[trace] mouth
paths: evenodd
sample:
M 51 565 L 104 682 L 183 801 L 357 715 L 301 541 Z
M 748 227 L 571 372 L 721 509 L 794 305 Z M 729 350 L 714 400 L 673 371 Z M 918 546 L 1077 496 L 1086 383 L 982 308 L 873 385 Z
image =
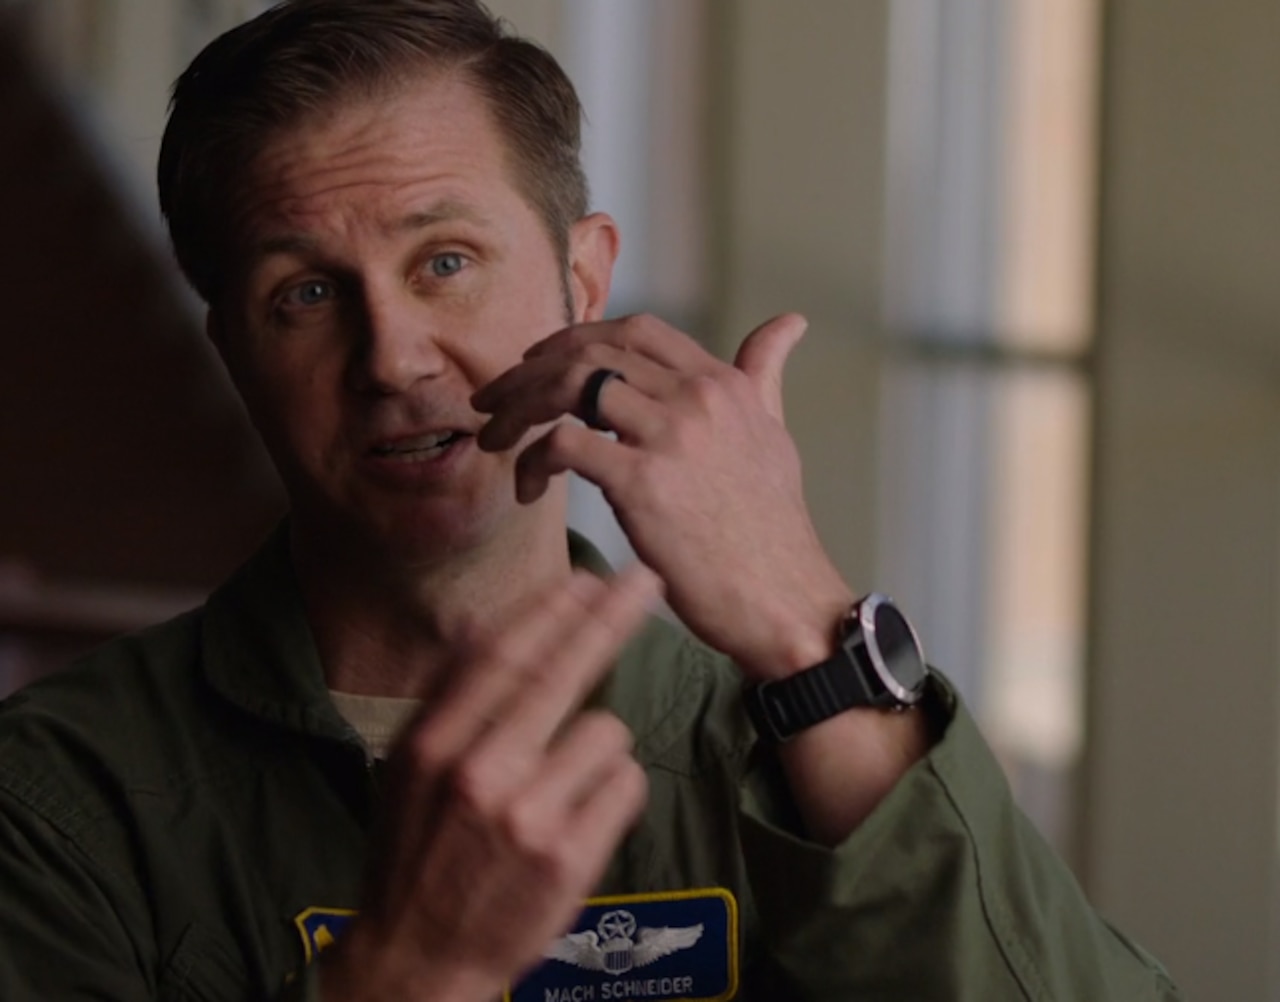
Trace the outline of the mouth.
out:
M 370 453 L 374 458 L 403 462 L 417 462 L 430 460 L 441 456 L 467 438 L 472 437 L 467 433 L 455 430 L 450 430 L 402 438 L 394 441 L 378 443 L 370 448 Z

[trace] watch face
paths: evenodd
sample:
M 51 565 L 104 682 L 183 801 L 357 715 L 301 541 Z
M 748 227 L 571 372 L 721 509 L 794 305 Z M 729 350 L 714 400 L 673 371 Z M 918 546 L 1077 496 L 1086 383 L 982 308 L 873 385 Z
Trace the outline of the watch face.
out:
M 871 650 L 879 656 L 880 664 L 890 677 L 883 680 L 890 688 L 899 699 L 912 703 L 918 697 L 927 676 L 927 669 L 918 640 L 906 619 L 891 602 L 881 596 L 871 596 L 879 599 L 872 608 L 869 638 Z

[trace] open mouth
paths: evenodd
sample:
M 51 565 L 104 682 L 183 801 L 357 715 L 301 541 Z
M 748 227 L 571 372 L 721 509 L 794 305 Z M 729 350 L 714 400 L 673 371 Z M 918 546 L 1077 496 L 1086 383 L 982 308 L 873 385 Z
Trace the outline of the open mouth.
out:
M 459 431 L 447 431 L 398 440 L 397 442 L 376 445 L 370 451 L 375 457 L 409 462 L 431 459 L 442 455 L 469 435 Z

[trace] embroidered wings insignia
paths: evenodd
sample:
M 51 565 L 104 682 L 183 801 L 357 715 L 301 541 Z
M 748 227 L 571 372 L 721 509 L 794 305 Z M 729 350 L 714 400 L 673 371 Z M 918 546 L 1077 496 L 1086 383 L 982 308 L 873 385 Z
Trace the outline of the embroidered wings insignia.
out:
M 570 933 L 554 941 L 545 952 L 545 958 L 558 960 L 586 970 L 601 971 L 605 970 L 603 950 L 600 946 L 596 932 L 588 930 L 580 933 Z
M 623 974 L 634 968 L 646 966 L 661 958 L 691 947 L 701 938 L 704 928 L 703 924 L 684 927 L 643 927 L 637 930 L 634 916 L 629 912 L 619 910 L 607 913 L 599 922 L 597 929 L 567 934 L 553 942 L 545 952 L 544 957 L 564 962 L 585 970 L 602 971 L 615 975 Z
M 640 967 L 645 966 L 663 957 L 691 947 L 700 939 L 703 931 L 703 924 L 693 926 L 678 927 L 641 928 L 633 952 L 635 966 Z

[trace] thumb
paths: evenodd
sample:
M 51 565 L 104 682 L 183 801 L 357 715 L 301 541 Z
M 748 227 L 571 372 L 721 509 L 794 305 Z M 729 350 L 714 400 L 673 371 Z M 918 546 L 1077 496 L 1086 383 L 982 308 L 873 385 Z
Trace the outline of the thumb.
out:
M 773 318 L 752 331 L 743 342 L 736 355 L 734 365 L 749 376 L 760 392 L 766 408 L 771 415 L 781 421 L 783 417 L 783 401 L 782 394 L 783 372 L 788 357 L 807 329 L 809 321 L 800 314 L 790 313 Z

